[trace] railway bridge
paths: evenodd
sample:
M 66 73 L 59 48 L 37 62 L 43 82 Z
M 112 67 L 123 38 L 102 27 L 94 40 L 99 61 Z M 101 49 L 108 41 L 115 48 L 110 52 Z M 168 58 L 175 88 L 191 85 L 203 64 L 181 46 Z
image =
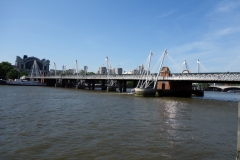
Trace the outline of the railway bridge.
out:
M 35 76 L 29 76 L 25 78 L 32 79 L 36 79 L 41 80 L 49 86 L 73 87 L 73 85 L 84 84 L 89 89 L 95 89 L 96 83 L 101 83 L 100 87 L 104 90 L 112 83 L 111 86 L 115 86 L 118 87 L 120 92 L 126 92 L 126 81 L 132 81 L 133 86 L 131 87 L 136 87 L 139 80 L 143 79 L 150 82 L 158 81 L 156 88 L 162 90 L 167 90 L 172 88 L 166 87 L 170 85 L 173 86 L 182 86 L 186 88 L 192 89 L 192 83 L 199 83 L 224 84 L 229 83 L 233 84 L 236 83 L 240 84 L 240 72 L 231 72 L 223 73 L 225 72 L 211 73 L 174 73 L 170 74 L 169 72 L 167 75 L 165 70 L 163 75 L 157 76 L 157 74 L 141 75 L 130 75 L 126 74 L 120 75 L 101 75 L 97 74 L 93 75 L 57 75 L 39 76 L 41 75 Z M 219 87 L 224 91 L 231 87 Z M 184 91 L 184 88 L 179 89 Z
M 200 64 L 199 60 L 197 61 L 198 65 L 198 73 L 190 73 L 186 60 L 185 60 L 184 64 L 187 68 L 181 73 L 171 73 L 168 67 L 162 67 L 164 59 L 168 54 L 166 49 L 164 51 L 159 59 L 159 64 L 156 66 L 159 66 L 157 73 L 151 73 L 150 68 L 151 58 L 153 54 L 150 52 L 146 62 L 145 66 L 142 65 L 142 73 L 137 75 L 133 74 L 111 74 L 111 69 L 108 57 L 106 58 L 107 66 L 107 74 L 99 74 L 87 75 L 86 73 L 83 75 L 79 75 L 78 68 L 77 59 L 76 62 L 76 74 L 69 75 L 63 74 L 57 74 L 56 69 L 56 65 L 54 62 L 55 70 L 55 75 L 45 75 L 41 74 L 39 68 L 35 62 L 34 62 L 31 75 L 26 78 L 31 79 L 41 79 L 41 82 L 43 82 L 50 86 L 72 87 L 74 84 L 78 88 L 84 88 L 87 86 L 88 89 L 95 89 L 96 83 L 100 83 L 102 90 L 115 91 L 117 86 L 120 92 L 126 92 L 126 81 L 132 81 L 132 87 L 142 89 L 146 91 L 151 88 L 154 93 L 157 89 L 159 94 L 163 95 L 166 93 L 172 95 L 186 95 L 188 96 L 192 94 L 193 87 L 192 86 L 193 83 L 213 83 L 211 84 L 220 83 L 240 83 L 240 72 L 227 72 L 205 73 L 200 73 Z

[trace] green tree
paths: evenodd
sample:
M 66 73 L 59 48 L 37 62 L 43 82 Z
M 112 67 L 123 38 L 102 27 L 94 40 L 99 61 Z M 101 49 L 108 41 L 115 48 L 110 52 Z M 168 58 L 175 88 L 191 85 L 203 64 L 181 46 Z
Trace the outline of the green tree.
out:
M 1 79 L 5 79 L 7 75 L 8 72 L 12 69 L 14 68 L 10 65 L 12 64 L 8 62 L 1 62 L 0 65 L 0 77 Z
M 20 77 L 25 76 L 27 76 L 29 74 L 25 71 L 21 71 L 20 73 Z
M 126 84 L 128 87 L 136 87 L 134 86 L 133 85 L 133 81 L 127 81 Z
M 82 69 L 79 73 L 80 75 L 84 75 L 85 73 Z
M 87 72 L 87 75 L 95 75 L 95 73 L 93 72 Z
M 15 69 L 11 69 L 7 74 L 7 78 L 10 79 L 17 79 L 18 77 L 18 71 Z

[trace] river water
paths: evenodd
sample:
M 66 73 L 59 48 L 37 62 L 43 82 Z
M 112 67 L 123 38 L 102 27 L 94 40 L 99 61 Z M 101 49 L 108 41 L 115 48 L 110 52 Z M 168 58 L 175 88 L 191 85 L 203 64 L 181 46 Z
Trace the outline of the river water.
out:
M 112 159 L 130 159 L 134 160 L 143 159 L 180 159 L 184 160 L 203 159 L 221 159 L 225 160 L 235 159 L 237 152 L 237 122 L 238 118 L 237 107 L 240 97 L 240 93 L 206 92 L 204 98 L 183 98 L 161 97 L 154 98 L 136 97 L 130 94 L 110 93 L 99 91 L 94 91 L 47 87 L 10 86 L 0 85 L 0 159 L 95 159 L 99 160 Z

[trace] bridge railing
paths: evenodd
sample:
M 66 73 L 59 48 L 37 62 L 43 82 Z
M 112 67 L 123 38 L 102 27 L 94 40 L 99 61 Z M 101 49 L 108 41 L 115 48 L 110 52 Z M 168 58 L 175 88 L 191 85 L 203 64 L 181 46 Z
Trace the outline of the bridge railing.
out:
M 205 81 L 240 81 L 240 73 L 221 73 L 205 74 L 202 73 L 198 74 L 172 74 L 168 77 L 158 77 L 158 81 L 159 80 L 172 80 L 179 81 L 177 80 Z M 98 79 L 121 80 L 135 80 L 146 79 L 154 81 L 157 77 L 155 74 L 147 75 L 149 76 L 133 75 L 98 75 L 94 74 L 96 75 L 54 75 L 48 75 L 43 78 L 47 79 Z M 31 77 L 34 78 L 41 78 L 43 77 Z M 29 75 L 27 78 L 31 78 Z
M 238 81 L 240 80 L 240 75 L 239 73 L 237 74 L 175 74 L 169 77 L 165 77 L 164 79 L 175 80 L 194 80 L 211 81 L 235 81 L 233 80 Z
M 47 75 L 45 76 L 44 77 L 45 78 L 54 78 L 58 79 L 62 78 L 77 79 L 138 79 L 145 78 L 143 79 L 147 78 L 151 79 L 157 76 L 155 75 L 149 75 L 148 77 L 139 75 L 55 75 L 57 76 L 53 75 Z M 39 77 L 35 76 L 36 77 L 31 77 L 34 78 L 43 78 L 43 77 Z M 30 76 L 25 77 L 27 78 L 31 78 Z

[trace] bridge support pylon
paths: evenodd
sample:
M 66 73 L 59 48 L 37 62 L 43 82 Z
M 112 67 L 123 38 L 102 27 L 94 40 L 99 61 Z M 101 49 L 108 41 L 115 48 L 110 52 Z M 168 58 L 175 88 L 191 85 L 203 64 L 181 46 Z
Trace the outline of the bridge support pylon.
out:
M 120 80 L 118 82 L 119 90 L 120 94 L 122 91 L 122 80 Z
M 105 81 L 106 80 L 101 80 L 101 86 L 102 90 L 106 90 Z
M 92 88 L 90 89 L 95 90 L 95 80 L 93 80 L 95 79 L 91 80 L 92 84 Z
M 138 83 L 137 79 L 136 81 L 135 79 L 133 82 L 133 88 L 136 88 Z
M 157 82 L 157 88 L 158 96 L 166 96 L 183 97 L 191 97 L 193 93 L 194 94 L 197 96 L 203 96 L 204 94 L 204 92 L 199 90 L 192 90 L 192 82 L 190 81 L 164 81 L 164 79 Z M 164 77 L 162 78 L 170 76 L 170 71 L 168 67 L 163 67 L 161 71 L 160 72 L 160 76 Z
M 123 80 L 122 82 L 123 92 L 126 92 L 126 82 L 128 81 Z

